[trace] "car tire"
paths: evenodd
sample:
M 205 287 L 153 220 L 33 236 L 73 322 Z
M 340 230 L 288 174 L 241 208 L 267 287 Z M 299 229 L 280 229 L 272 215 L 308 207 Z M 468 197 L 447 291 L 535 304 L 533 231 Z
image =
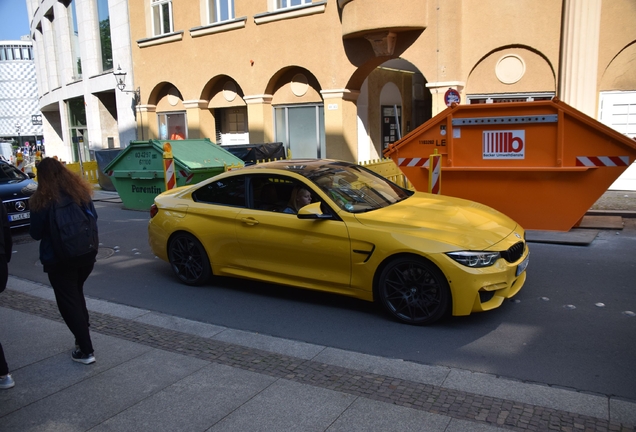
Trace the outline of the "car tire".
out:
M 211 275 L 211 266 L 206 252 L 202 244 L 193 236 L 187 233 L 178 233 L 170 240 L 168 248 L 168 257 L 173 270 L 179 279 L 184 283 L 188 285 L 201 285 L 207 282 Z
M 446 315 L 451 303 L 451 296 L 448 283 L 442 272 L 431 263 L 421 258 L 420 257 L 400 257 L 392 260 L 382 269 L 378 282 L 377 292 L 379 300 L 391 316 L 404 323 L 415 325 L 424 325 L 433 323 Z

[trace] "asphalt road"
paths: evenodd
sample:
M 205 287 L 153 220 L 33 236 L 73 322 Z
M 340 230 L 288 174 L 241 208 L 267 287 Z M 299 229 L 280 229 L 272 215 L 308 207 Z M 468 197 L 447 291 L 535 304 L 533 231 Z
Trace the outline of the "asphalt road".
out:
M 124 210 L 119 203 L 97 202 L 102 247 L 96 267 L 86 286 L 88 296 L 232 328 L 371 354 L 434 365 L 441 365 L 488 373 L 524 381 L 541 383 L 636 400 L 636 258 L 636 219 L 626 219 L 626 228 L 621 231 L 602 231 L 588 247 L 532 243 L 527 283 L 520 293 L 497 310 L 465 317 L 450 318 L 430 327 L 414 327 L 394 322 L 376 305 L 358 300 L 237 279 L 215 278 L 206 287 L 188 287 L 177 282 L 168 264 L 154 257 L 147 244 L 148 213 Z M 48 284 L 48 280 L 38 262 L 37 244 L 24 230 L 14 232 L 15 245 L 10 268 L 11 275 Z

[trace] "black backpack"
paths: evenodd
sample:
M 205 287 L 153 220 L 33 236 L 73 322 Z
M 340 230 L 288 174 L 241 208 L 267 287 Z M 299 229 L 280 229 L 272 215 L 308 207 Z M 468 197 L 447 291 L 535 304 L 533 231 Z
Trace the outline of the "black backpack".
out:
M 56 256 L 60 259 L 64 260 L 88 254 L 92 252 L 97 253 L 99 244 L 97 224 L 97 216 L 93 204 L 83 207 L 68 199 L 51 207 L 50 220 L 50 228 L 52 241 Z

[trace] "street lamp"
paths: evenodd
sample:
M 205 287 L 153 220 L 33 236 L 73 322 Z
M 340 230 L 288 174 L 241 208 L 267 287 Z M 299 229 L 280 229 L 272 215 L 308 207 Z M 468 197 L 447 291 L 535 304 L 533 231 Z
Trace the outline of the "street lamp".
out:
M 122 92 L 127 93 L 134 93 L 133 100 L 134 104 L 135 118 L 137 113 L 137 106 L 140 102 L 140 87 L 134 90 L 125 90 L 126 86 L 125 79 L 127 73 L 121 69 L 120 65 L 118 63 L 118 67 L 113 73 L 116 80 L 116 85 L 118 89 Z M 143 117 L 140 117 L 141 121 L 141 139 L 144 140 L 143 125 Z
M 21 147 L 22 147 L 21 139 L 20 135 L 21 129 L 21 125 L 18 123 L 15 124 L 16 131 L 18 135 L 18 146 Z
M 116 85 L 119 90 L 126 93 L 134 93 L 134 101 L 136 106 L 140 101 L 140 88 L 138 87 L 134 90 L 125 90 L 126 86 L 125 79 L 127 73 L 121 69 L 119 64 L 117 70 L 113 71 L 113 75 L 115 76 L 116 81 Z

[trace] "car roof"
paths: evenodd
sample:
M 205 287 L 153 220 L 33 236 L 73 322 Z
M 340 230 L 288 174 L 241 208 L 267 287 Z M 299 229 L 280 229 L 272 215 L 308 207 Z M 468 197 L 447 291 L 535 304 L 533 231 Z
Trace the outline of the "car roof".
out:
M 327 159 L 286 159 L 284 160 L 273 161 L 261 163 L 254 165 L 250 165 L 240 169 L 240 171 L 246 171 L 268 169 L 273 169 L 294 172 L 309 178 L 312 173 L 316 173 L 318 171 L 327 170 L 336 171 L 342 167 L 357 166 L 357 164 L 343 161 Z

